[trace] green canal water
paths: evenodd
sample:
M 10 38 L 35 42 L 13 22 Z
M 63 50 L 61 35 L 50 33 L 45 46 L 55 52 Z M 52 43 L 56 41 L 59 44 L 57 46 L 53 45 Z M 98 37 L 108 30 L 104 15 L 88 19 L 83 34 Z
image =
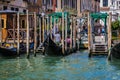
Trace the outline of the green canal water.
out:
M 0 80 L 120 80 L 120 60 L 108 61 L 106 56 L 95 56 L 91 58 L 88 58 L 88 51 L 81 51 L 76 53 L 75 53 L 65 57 L 51 57 L 47 56 L 37 55 L 37 57 L 35 57 L 31 56 L 30 59 L 26 59 L 26 57 L 24 56 L 19 57 L 21 58 L 16 58 L 12 59 L 8 58 L 4 58 L 0 57 Z

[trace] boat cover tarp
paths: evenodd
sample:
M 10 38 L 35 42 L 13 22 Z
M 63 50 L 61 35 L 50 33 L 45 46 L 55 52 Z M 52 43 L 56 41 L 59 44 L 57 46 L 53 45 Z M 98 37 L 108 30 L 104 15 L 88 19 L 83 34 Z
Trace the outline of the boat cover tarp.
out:
M 107 18 L 108 14 L 106 13 L 92 13 L 89 15 L 93 18 L 102 19 L 103 18 Z
M 93 20 L 101 19 L 104 23 L 105 26 L 106 24 L 106 20 L 109 15 L 106 13 L 91 13 L 90 16 Z

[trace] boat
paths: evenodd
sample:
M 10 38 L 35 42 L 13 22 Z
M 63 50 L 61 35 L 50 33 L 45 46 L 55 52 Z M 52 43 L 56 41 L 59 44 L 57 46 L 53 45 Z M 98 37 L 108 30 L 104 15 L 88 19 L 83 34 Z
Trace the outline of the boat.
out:
M 118 59 L 120 59 L 120 43 L 118 44 L 116 44 L 113 48 L 112 46 L 110 54 L 111 56 L 110 57 Z
M 0 55 L 2 56 L 6 56 L 10 57 L 13 56 L 17 56 L 17 53 L 16 48 L 10 48 L 12 49 L 4 48 L 0 47 Z
M 86 34 L 87 35 L 83 35 L 80 40 L 80 48 L 85 49 L 89 48 L 88 47 L 88 35 Z
M 62 51 L 62 46 L 58 45 L 51 39 L 50 35 L 48 36 L 47 37 L 43 44 L 44 50 L 44 54 L 50 56 L 64 56 L 70 54 L 70 53 L 69 49 L 67 52 L 66 50 L 64 54 Z
M 26 53 L 26 47 L 24 43 L 20 43 L 20 48 L 19 52 L 20 54 L 17 53 L 17 48 L 15 47 L 10 48 L 12 47 L 0 47 L 0 55 L 6 57 L 4 56 L 8 57 L 6 56 L 11 57 L 13 57 L 18 56 L 22 54 Z M 30 46 L 29 49 L 33 49 L 34 45 L 33 41 L 31 44 L 30 42 Z

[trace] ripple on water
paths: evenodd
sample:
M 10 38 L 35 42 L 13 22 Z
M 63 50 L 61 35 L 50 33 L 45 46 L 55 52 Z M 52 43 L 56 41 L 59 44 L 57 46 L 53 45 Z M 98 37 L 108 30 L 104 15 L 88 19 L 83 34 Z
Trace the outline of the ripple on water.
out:
M 108 59 L 104 56 L 97 56 L 90 58 L 88 58 L 88 52 L 87 51 L 83 51 L 79 52 L 69 55 L 65 57 L 50 57 L 48 56 L 44 57 L 38 54 L 36 58 L 32 57 L 29 59 L 24 58 L 26 57 L 11 59 L 0 58 L 0 79 L 3 80 L 119 80 L 120 78 L 120 65 L 119 60 L 117 60 L 110 62 L 105 59 Z

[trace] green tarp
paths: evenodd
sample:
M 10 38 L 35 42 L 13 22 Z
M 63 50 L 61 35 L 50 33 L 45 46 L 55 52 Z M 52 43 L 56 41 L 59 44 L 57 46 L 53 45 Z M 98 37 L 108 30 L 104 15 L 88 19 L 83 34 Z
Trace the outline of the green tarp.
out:
M 52 17 L 52 23 L 53 23 L 55 22 L 53 21 L 58 22 L 59 18 L 62 18 L 63 13 L 64 13 L 64 18 L 67 18 L 69 22 L 68 15 L 69 17 L 69 13 L 67 12 L 56 12 L 50 14 L 47 16 Z
M 89 15 L 93 18 L 102 19 L 103 18 L 107 18 L 108 14 L 106 13 L 92 13 Z
M 64 16 L 68 16 L 70 14 L 67 12 L 55 12 L 50 14 L 47 16 L 57 17 L 58 18 L 62 18 L 62 13 L 64 13 Z
M 63 15 L 63 13 L 64 13 L 64 19 L 66 20 L 67 18 L 67 22 L 68 30 L 70 26 L 69 23 L 70 23 L 69 16 L 69 12 L 59 12 L 55 12 L 50 14 L 47 16 L 52 17 L 52 21 L 53 25 L 55 21 L 55 23 L 58 23 L 60 17 L 61 19 Z
M 107 16 L 110 16 L 106 13 L 91 13 L 90 16 L 93 20 L 100 19 L 104 22 L 104 25 L 106 25 L 106 22 Z

